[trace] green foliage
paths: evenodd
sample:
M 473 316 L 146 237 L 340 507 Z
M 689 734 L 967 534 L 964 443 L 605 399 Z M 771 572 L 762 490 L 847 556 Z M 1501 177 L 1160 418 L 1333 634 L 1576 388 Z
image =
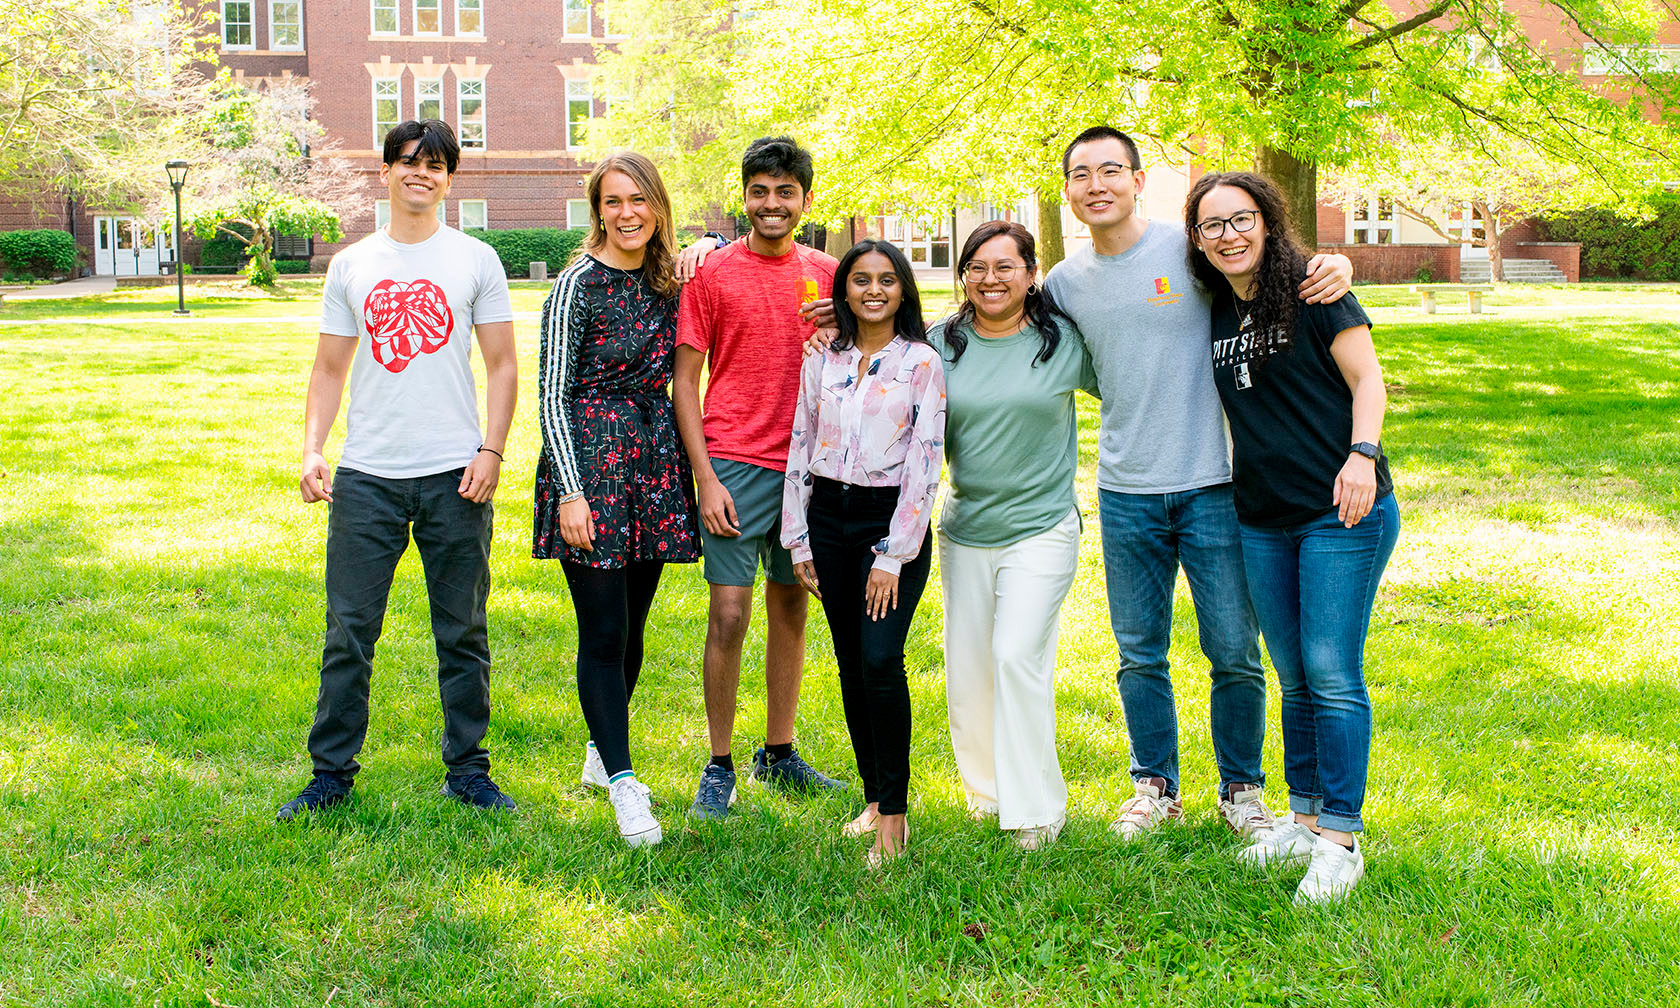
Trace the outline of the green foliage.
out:
M 565 230 L 553 228 L 528 228 L 524 229 L 470 229 L 466 233 L 484 241 L 494 249 L 508 277 L 524 277 L 529 275 L 529 264 L 538 261 L 546 261 L 551 272 L 556 270 L 569 261 L 581 246 L 586 233 L 581 230 Z
M 66 275 L 72 272 L 76 266 L 77 250 L 74 239 L 68 232 L 52 229 L 27 229 L 0 233 L 0 264 L 8 276 L 20 276 L 35 279 L 46 279 Z
M 1414 275 L 1413 282 L 1420 284 L 1425 284 L 1433 282 L 1434 278 L 1433 270 L 1427 263 L 1419 267 Z
M 201 269 L 206 272 L 235 272 L 243 265 L 248 255 L 246 250 L 251 238 L 251 228 L 247 225 L 234 222 L 224 222 L 202 242 L 200 254 Z
M 274 264 L 275 269 L 278 274 L 294 275 L 299 274 L 307 274 L 310 270 L 310 259 L 275 259 Z
M 1540 231 L 1544 240 L 1581 242 L 1581 272 L 1584 277 L 1620 277 L 1653 280 L 1680 280 L 1680 194 L 1664 193 L 1651 199 L 1652 215 L 1647 219 L 1628 218 L 1607 209 L 1592 209 L 1543 220 Z

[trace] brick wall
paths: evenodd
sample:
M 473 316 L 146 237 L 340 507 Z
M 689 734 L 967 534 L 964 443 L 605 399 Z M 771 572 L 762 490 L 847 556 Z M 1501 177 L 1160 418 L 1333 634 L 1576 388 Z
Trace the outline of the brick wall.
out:
M 1506 250 L 1505 255 L 1516 258 L 1549 260 L 1563 272 L 1568 283 L 1577 283 L 1580 279 L 1580 244 L 1563 242 L 1520 242 L 1509 248 L 1502 242 L 1502 250 Z
M 1348 256 L 1353 265 L 1356 283 L 1407 284 L 1417 282 L 1418 272 L 1425 267 L 1429 268 L 1432 282 L 1458 282 L 1460 275 L 1459 264 L 1460 254 L 1457 245 L 1385 245 L 1320 243 L 1320 252 L 1338 252 Z

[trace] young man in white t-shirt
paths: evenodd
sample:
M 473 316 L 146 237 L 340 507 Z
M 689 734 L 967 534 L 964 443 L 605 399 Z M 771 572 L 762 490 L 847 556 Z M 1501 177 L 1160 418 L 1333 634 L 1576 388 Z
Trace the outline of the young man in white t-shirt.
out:
M 300 489 L 304 502 L 329 502 L 326 568 L 327 624 L 316 715 L 308 741 L 315 776 L 299 795 L 279 810 L 279 821 L 347 799 L 367 730 L 371 666 L 395 570 L 412 534 L 425 569 L 444 718 L 444 793 L 477 808 L 514 808 L 492 781 L 482 739 L 488 727 L 490 662 L 486 614 L 494 494 L 517 393 L 517 364 L 508 287 L 501 264 L 489 246 L 441 223 L 437 215 L 458 164 L 459 146 L 451 128 L 439 120 L 405 121 L 386 134 L 380 178 L 390 195 L 390 224 L 333 257 L 323 291 L 322 322 L 307 398 Z M 350 391 L 346 438 L 336 473 L 322 456 L 348 376 Z M 475 331 L 485 363 L 488 431 L 481 433 L 471 359 L 471 338 Z

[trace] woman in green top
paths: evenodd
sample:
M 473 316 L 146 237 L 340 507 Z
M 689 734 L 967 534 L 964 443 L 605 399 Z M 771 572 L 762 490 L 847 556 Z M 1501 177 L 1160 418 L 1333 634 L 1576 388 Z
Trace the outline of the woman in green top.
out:
M 959 265 L 966 300 L 960 309 L 929 334 L 946 363 L 947 397 L 946 455 L 951 479 L 938 530 L 946 620 L 945 644 L 950 728 L 955 755 L 971 811 L 998 816 L 1000 828 L 1013 830 L 1022 848 L 1032 851 L 1054 840 L 1065 822 L 1067 793 L 1056 755 L 1054 673 L 1060 609 L 1077 567 L 1081 523 L 1074 492 L 1077 451 L 1076 390 L 1097 394 L 1096 379 L 1080 333 L 1036 282 L 1035 240 L 1020 224 L 993 220 L 974 230 L 963 249 Z

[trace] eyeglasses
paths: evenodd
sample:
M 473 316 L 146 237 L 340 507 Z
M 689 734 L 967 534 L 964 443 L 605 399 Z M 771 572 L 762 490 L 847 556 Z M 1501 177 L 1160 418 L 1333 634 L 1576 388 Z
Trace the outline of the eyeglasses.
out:
M 1196 226 L 1197 231 L 1204 240 L 1212 241 L 1221 237 L 1225 232 L 1227 224 L 1235 233 L 1245 233 L 1253 229 L 1261 216 L 1255 211 L 1242 211 L 1227 218 L 1220 219 L 1216 218 L 1201 221 Z
M 976 283 L 984 282 L 990 276 L 994 276 L 998 282 L 1009 283 L 1023 267 L 1013 262 L 1001 262 L 994 265 L 972 261 L 962 267 L 961 273 L 965 282 Z
M 1102 182 L 1109 183 L 1117 181 L 1125 171 L 1136 171 L 1136 167 L 1110 162 L 1103 162 L 1094 169 L 1095 177 Z M 1066 181 L 1073 184 L 1082 185 L 1089 183 L 1094 170 L 1083 167 L 1077 167 L 1065 173 Z

